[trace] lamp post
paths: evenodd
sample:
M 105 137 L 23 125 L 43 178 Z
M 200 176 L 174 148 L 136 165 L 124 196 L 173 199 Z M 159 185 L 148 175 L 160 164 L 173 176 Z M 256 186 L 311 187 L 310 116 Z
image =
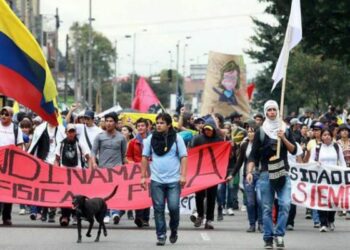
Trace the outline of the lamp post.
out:
M 115 78 L 114 76 L 115 82 L 113 84 L 113 106 L 116 106 L 117 104 L 117 83 L 118 85 L 117 74 L 118 57 L 117 46 L 117 40 L 115 40 L 115 58 L 113 59 L 115 59 L 114 63 L 115 61 L 114 68 L 114 74 Z
M 135 68 L 136 54 L 136 32 L 134 32 L 132 36 L 130 35 L 125 35 L 125 38 L 133 38 L 133 49 L 132 66 L 132 81 L 131 98 L 131 107 L 134 98 L 136 74 Z M 143 29 L 142 32 L 146 32 L 147 30 L 148 29 Z

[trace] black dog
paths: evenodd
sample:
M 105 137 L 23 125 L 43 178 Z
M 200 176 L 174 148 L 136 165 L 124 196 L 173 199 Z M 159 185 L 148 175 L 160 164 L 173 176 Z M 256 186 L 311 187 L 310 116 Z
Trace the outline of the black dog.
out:
M 115 194 L 119 186 L 116 186 L 110 195 L 104 198 L 94 198 L 90 199 L 87 197 L 82 195 L 78 195 L 74 196 L 72 202 L 73 206 L 76 211 L 77 221 L 78 234 L 78 238 L 77 243 L 81 243 L 82 239 L 81 232 L 81 224 L 82 218 L 86 219 L 89 223 L 89 227 L 86 236 L 91 238 L 91 232 L 94 222 L 94 216 L 99 224 L 98 234 L 94 242 L 98 242 L 101 234 L 101 228 L 103 227 L 104 236 L 107 236 L 107 231 L 103 220 L 105 215 L 107 211 L 107 206 L 106 201 L 112 198 Z

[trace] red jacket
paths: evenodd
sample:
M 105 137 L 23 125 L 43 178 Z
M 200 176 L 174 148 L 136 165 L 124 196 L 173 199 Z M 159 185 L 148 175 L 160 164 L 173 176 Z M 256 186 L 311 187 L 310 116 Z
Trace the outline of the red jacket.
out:
M 137 162 L 141 162 L 142 158 L 142 152 L 143 146 L 137 138 L 133 138 L 129 143 L 127 151 L 126 156 L 129 161 Z

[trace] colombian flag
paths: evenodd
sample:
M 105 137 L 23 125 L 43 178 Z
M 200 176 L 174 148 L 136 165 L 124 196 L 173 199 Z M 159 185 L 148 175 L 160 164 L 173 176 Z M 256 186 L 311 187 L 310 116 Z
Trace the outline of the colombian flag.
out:
M 30 32 L 11 10 L 5 0 L 0 0 L 0 93 L 13 98 L 22 104 L 28 107 L 39 115 L 45 120 L 54 125 L 58 125 L 54 107 L 54 101 L 57 95 L 56 85 L 53 79 L 48 65 L 40 47 Z

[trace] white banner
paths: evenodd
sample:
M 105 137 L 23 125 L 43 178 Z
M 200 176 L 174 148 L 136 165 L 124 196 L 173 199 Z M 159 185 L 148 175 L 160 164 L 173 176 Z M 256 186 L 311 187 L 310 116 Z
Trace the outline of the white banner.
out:
M 313 209 L 330 211 L 331 210 L 350 210 L 350 168 L 348 168 L 337 166 L 332 166 L 315 163 L 310 163 L 308 164 L 299 164 L 291 166 L 290 173 L 292 192 L 292 203 L 299 206 L 307 207 Z

